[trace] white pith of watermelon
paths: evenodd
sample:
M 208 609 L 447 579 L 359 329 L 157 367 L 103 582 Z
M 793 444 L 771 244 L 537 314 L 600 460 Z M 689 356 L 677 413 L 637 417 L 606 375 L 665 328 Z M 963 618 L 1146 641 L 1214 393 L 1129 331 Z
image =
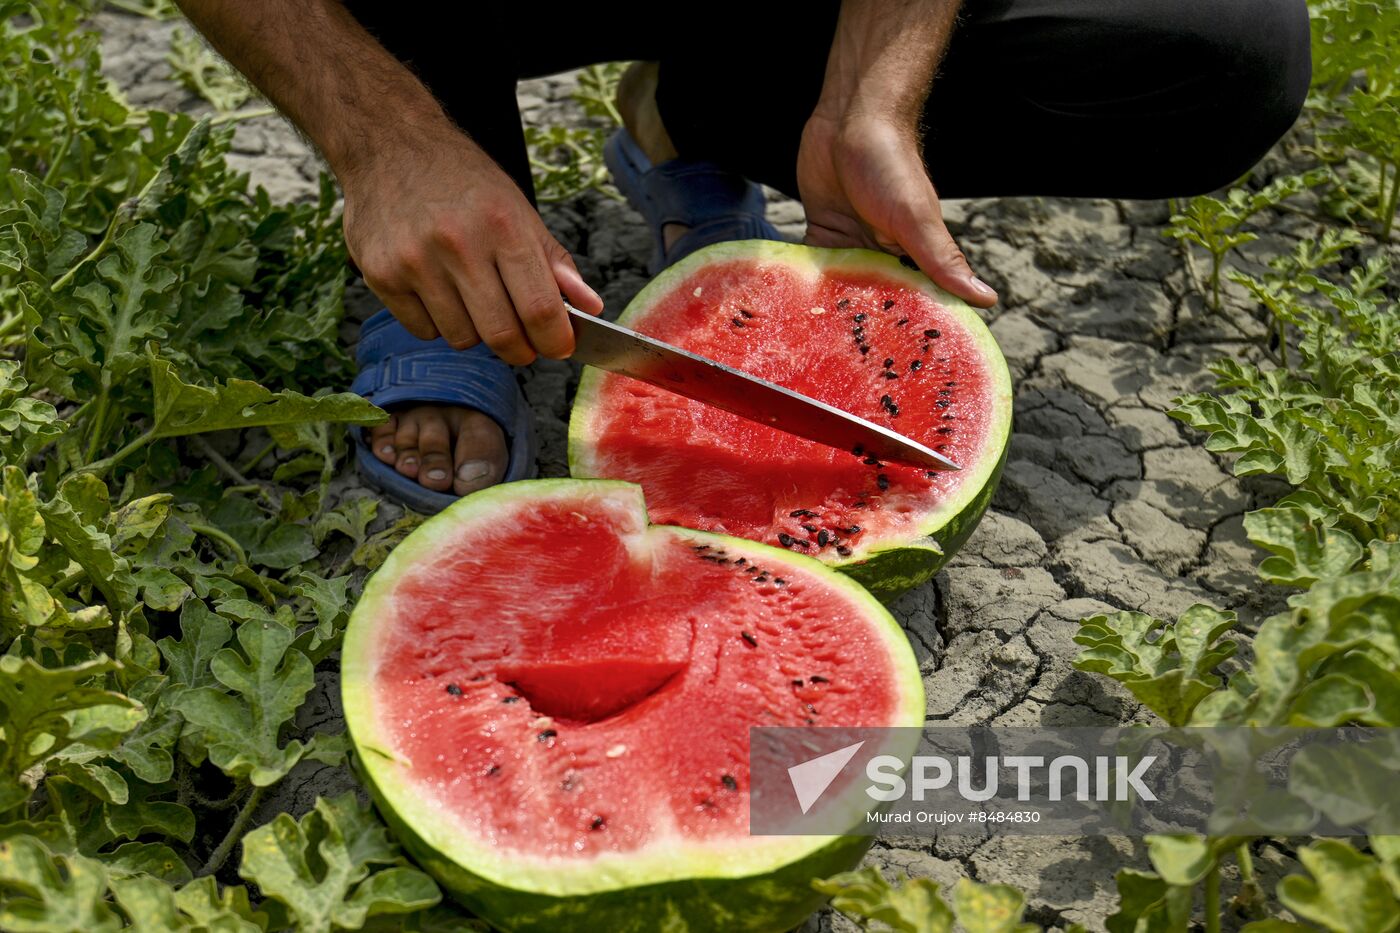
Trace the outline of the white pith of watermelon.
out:
M 681 911 L 687 929 L 786 929 L 814 907 L 809 878 L 850 867 L 869 840 L 838 837 L 754 837 L 747 830 L 748 728 L 757 725 L 921 725 L 924 712 L 922 682 L 907 639 L 883 607 L 859 586 L 811 559 L 747 541 L 648 523 L 640 487 L 622 482 L 541 480 L 498 486 L 465 498 L 413 532 L 372 576 L 348 624 L 342 655 L 342 701 L 364 776 L 412 853 L 466 904 L 505 929 L 598 929 L 603 908 L 636 916 L 607 929 L 659 929 L 662 913 Z
M 623 324 L 855 413 L 937 449 L 963 469 L 935 474 L 900 464 L 870 464 L 862 455 L 810 442 L 621 376 L 585 368 L 570 422 L 569 453 L 572 475 L 639 482 L 657 521 L 749 538 L 810 554 L 847 571 L 885 598 L 930 577 L 976 525 L 995 487 L 1010 433 L 1012 389 L 1004 358 L 976 312 L 891 256 L 864 250 L 826 250 L 769 241 L 721 243 L 692 254 L 646 285 L 618 319 Z

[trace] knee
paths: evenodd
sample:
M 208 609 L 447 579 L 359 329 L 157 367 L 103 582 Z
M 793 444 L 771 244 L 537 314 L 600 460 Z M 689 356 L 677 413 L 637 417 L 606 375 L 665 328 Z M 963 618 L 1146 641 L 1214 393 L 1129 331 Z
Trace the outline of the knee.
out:
M 1204 191 L 1233 182 L 1249 170 L 1291 127 L 1303 109 L 1311 79 L 1310 30 L 1306 0 L 1217 0 L 1210 4 L 1213 11 L 1197 28 L 1194 38 L 1204 52 L 1200 60 L 1211 63 L 1210 84 L 1218 95 L 1212 103 L 1215 137 L 1222 146 L 1215 178 L 1205 180 Z

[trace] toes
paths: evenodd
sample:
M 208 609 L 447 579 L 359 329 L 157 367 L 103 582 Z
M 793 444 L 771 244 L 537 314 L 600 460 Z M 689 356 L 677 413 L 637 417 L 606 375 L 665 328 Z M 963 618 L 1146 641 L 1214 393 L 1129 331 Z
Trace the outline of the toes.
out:
M 367 443 L 370 449 L 377 458 L 386 464 L 395 464 L 397 457 L 394 440 L 398 425 L 398 417 L 392 414 L 387 421 L 370 429 Z
M 451 435 L 445 411 L 440 408 L 419 409 L 418 449 L 421 460 L 417 478 L 421 485 L 436 491 L 447 491 L 452 485 Z
M 397 426 L 394 436 L 394 445 L 396 453 L 395 467 L 398 472 L 410 478 L 417 478 L 420 462 L 418 447 L 420 420 L 420 413 L 424 409 L 411 409 L 396 416 Z
M 459 496 L 499 483 L 504 476 L 509 461 L 503 432 L 496 422 L 482 413 L 464 410 L 457 425 L 457 437 L 454 451 L 456 468 L 452 488 Z

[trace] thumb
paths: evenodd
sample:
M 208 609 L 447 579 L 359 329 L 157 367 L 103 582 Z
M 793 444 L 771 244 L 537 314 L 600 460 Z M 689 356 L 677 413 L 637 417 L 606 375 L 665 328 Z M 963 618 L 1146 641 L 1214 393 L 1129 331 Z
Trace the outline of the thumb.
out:
M 965 256 L 947 229 L 935 199 L 931 211 L 916 219 L 912 218 L 907 231 L 897 238 L 903 248 L 923 272 L 939 286 L 976 307 L 989 308 L 999 300 L 996 292 L 974 274 Z
M 551 240 L 546 246 L 552 273 L 560 290 L 568 301 L 581 311 L 595 315 L 601 312 L 603 307 L 603 300 L 584 280 L 569 252 L 556 242 Z

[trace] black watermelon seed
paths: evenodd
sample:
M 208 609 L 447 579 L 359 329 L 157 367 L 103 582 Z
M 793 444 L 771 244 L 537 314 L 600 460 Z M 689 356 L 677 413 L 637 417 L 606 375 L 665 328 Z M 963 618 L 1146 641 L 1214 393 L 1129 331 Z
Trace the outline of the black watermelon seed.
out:
M 793 687 L 800 687 L 804 686 L 804 680 L 799 678 L 791 681 Z
M 845 298 L 838 300 L 836 307 L 840 309 L 844 309 L 850 305 L 850 300 Z
M 737 327 L 743 327 L 744 325 L 743 321 L 739 318 L 736 317 L 731 319 L 732 324 Z
M 816 533 L 818 529 L 814 526 L 809 524 L 802 524 L 800 527 L 809 533 Z
M 836 548 L 838 554 L 843 557 L 850 556 L 852 552 L 851 548 L 843 545 Z
M 952 395 L 951 390 L 947 388 L 943 388 L 938 391 L 937 395 L 940 397 L 948 397 Z
M 910 371 L 918 371 L 922 366 L 922 362 L 916 359 L 910 362 Z
M 941 420 L 955 420 L 955 416 L 951 414 L 945 414 L 941 416 Z
M 604 827 L 605 823 L 604 817 L 599 816 L 595 816 L 591 822 L 590 826 L 591 830 L 595 831 Z
M 803 517 L 801 516 L 817 517 L 817 513 L 807 509 L 797 509 L 789 513 L 790 517 Z
M 813 704 L 809 703 L 805 705 L 806 710 L 814 715 L 818 715 L 819 714 L 817 710 Z
M 942 435 L 946 435 L 951 434 L 953 429 L 947 426 L 944 426 L 936 429 L 936 433 Z
M 932 479 L 937 477 L 938 473 L 935 471 L 926 471 L 926 478 Z
M 494 764 L 487 770 L 487 776 L 493 776 L 497 774 L 501 771 L 501 766 Z
M 709 545 L 702 544 L 700 545 L 693 545 L 692 549 L 698 552 L 702 552 L 710 549 Z
M 883 304 L 883 309 L 888 310 L 894 306 L 895 301 L 886 299 Z
M 740 567 L 744 566 L 747 562 L 746 558 L 741 557 L 735 561 L 735 565 Z
M 553 739 L 557 736 L 557 731 L 553 729 L 546 729 L 537 734 L 537 741 L 544 743 L 551 744 Z
M 793 539 L 790 535 L 780 532 L 778 535 L 778 540 L 781 545 L 785 547 L 791 547 Z
M 879 474 L 877 477 L 877 485 L 882 492 L 888 490 L 890 483 L 888 476 L 884 474 Z
M 756 647 L 758 643 L 756 637 L 747 631 L 746 631 L 741 633 L 742 639 L 752 647 Z
M 924 336 L 933 339 L 938 339 L 941 335 L 940 330 L 934 328 L 923 331 Z
M 953 387 L 957 385 L 955 381 L 947 381 L 949 382 L 945 382 L 945 386 L 949 387 Z
M 862 529 L 859 525 L 853 525 L 846 529 L 846 534 L 853 536 L 860 533 Z
M 863 455 L 864 449 L 862 445 L 856 444 L 852 451 L 853 455 L 859 457 Z
M 787 581 L 782 578 L 774 578 L 774 583 L 779 586 L 787 586 Z
M 863 313 L 858 314 L 854 315 L 853 320 L 857 323 L 861 323 L 867 319 L 867 315 Z
M 813 683 L 829 683 L 828 679 L 822 676 L 818 675 L 810 675 L 809 680 Z
M 752 319 L 754 315 L 749 311 L 740 307 L 739 313 L 743 318 L 748 319 Z
M 887 394 L 881 396 L 880 403 L 883 407 L 888 409 L 893 403 L 892 397 Z
M 736 791 L 738 786 L 735 778 L 728 774 L 726 774 L 721 777 L 721 783 L 727 790 Z
M 885 379 L 899 379 L 898 375 L 892 371 L 887 371 L 883 374 Z
M 865 344 L 861 344 L 859 347 L 859 351 L 863 356 L 869 353 L 870 349 L 869 345 Z
M 889 412 L 892 417 L 899 415 L 899 408 L 896 404 L 889 407 Z
M 950 402 L 947 398 L 941 398 L 943 399 L 938 399 L 935 403 L 936 406 L 941 409 L 945 409 L 949 406 Z
M 896 322 L 896 326 L 905 326 L 908 322 L 908 318 L 902 318 Z
M 477 674 L 469 679 L 474 682 L 480 681 L 486 679 L 487 674 L 481 673 L 482 674 Z
M 760 573 L 757 577 L 752 578 L 752 582 L 765 582 L 769 579 L 766 573 Z
M 793 538 L 793 544 L 805 550 L 805 549 L 809 547 L 809 542 L 799 539 Z
M 461 689 L 456 683 L 449 683 L 446 687 L 446 692 L 451 695 L 456 696 L 461 696 L 463 691 Z
M 822 530 L 817 533 L 817 544 L 822 547 L 826 546 L 830 538 L 829 534 L 826 530 Z
M 502 698 L 502 703 L 509 704 L 518 702 L 521 698 L 518 696 L 507 696 Z
M 886 358 L 883 363 L 884 368 L 890 368 L 894 362 L 894 358 Z
M 870 456 L 865 458 L 862 462 L 867 465 L 878 466 L 882 462 L 877 458 L 873 456 Z
M 853 508 L 858 509 L 863 509 L 867 507 L 867 501 L 861 500 L 854 503 Z

